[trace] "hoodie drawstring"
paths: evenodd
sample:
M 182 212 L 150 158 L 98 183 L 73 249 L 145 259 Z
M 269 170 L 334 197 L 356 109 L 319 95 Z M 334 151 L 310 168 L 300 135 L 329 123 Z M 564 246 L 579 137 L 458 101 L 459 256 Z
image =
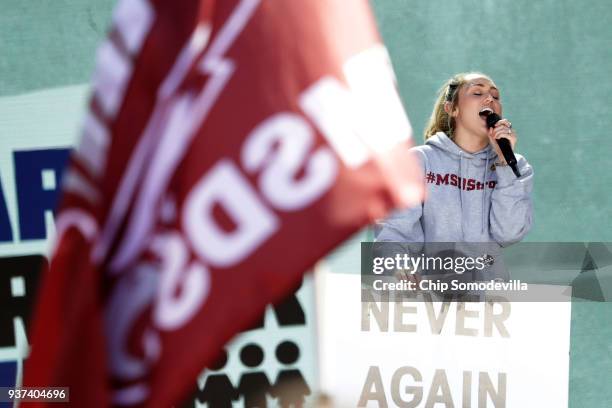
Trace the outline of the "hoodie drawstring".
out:
M 465 238 L 464 225 L 464 221 L 466 217 L 463 216 L 463 179 L 462 175 L 463 159 L 463 152 L 458 153 L 460 157 L 459 170 L 459 178 L 460 182 L 459 186 L 460 198 L 460 202 L 461 216 L 462 222 L 461 221 L 462 236 L 464 240 Z
M 486 203 L 487 172 L 489 165 L 490 156 L 486 155 L 485 164 L 483 172 L 482 180 L 483 184 L 483 188 L 481 196 L 481 234 L 485 234 L 485 228 L 487 220 L 487 214 L 485 213 Z M 463 181 L 462 176 L 462 170 L 464 159 L 463 153 L 460 151 L 459 176 L 459 180 Z M 460 204 L 462 215 L 462 220 L 464 219 L 463 214 L 463 189 L 461 184 L 460 186 Z M 462 233 L 465 239 L 464 227 L 462 221 Z
M 481 233 L 484 234 L 485 230 L 485 224 L 486 220 L 485 216 L 485 209 L 486 201 L 485 203 L 486 191 L 487 182 L 486 179 L 487 173 L 489 160 L 489 156 L 487 153 L 486 160 L 483 175 L 483 186 L 482 197 L 481 206 L 482 210 L 481 211 L 482 215 L 481 222 Z

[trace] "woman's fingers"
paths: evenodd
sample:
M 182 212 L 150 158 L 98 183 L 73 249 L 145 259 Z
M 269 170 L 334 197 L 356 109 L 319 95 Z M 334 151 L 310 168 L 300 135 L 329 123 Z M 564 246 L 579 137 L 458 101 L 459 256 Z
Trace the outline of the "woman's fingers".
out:
M 504 126 L 508 128 L 512 128 L 512 126 L 511 122 L 507 119 L 503 118 L 505 119 L 501 119 L 496 123 L 495 127 L 502 126 Z
M 489 136 L 494 139 L 507 138 L 510 142 L 513 149 L 516 143 L 517 136 L 515 130 L 511 127 L 511 123 L 506 119 L 502 119 L 497 123 L 495 127 L 491 129 Z
M 396 270 L 394 276 L 395 274 L 396 279 L 401 280 L 412 282 L 418 287 L 419 283 L 421 280 L 420 274 L 418 273 L 411 273 L 410 271 L 404 270 Z

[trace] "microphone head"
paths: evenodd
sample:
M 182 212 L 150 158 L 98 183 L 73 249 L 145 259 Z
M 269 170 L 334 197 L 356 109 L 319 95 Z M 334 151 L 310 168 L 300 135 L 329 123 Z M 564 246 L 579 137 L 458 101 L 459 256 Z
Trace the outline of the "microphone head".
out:
M 495 125 L 501 118 L 500 116 L 493 112 L 490 112 L 486 117 L 486 123 L 488 128 L 491 128 L 495 126 Z

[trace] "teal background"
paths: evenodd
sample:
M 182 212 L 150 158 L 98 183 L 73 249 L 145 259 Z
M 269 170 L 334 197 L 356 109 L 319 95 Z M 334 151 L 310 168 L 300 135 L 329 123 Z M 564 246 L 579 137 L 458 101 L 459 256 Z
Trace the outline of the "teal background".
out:
M 609 111 L 612 100 L 612 5 L 606 0 L 583 2 L 564 0 L 482 0 L 443 1 L 372 0 L 372 4 L 396 71 L 400 92 L 414 128 L 417 144 L 422 142 L 421 134 L 432 107 L 436 91 L 449 76 L 460 71 L 478 70 L 491 75 L 501 89 L 505 115 L 511 119 L 519 137 L 518 151 L 528 159 L 535 169 L 535 226 L 528 237 L 529 241 L 612 241 L 612 210 L 610 169 L 612 162 L 612 116 Z M 110 19 L 113 2 L 75 0 L 33 1 L 1 0 L 0 27 L 0 98 L 53 88 L 86 84 L 92 73 L 95 50 Z M 570 407 L 612 407 L 612 303 L 575 303 L 572 307 L 570 386 Z M 20 135 L 0 135 L 0 145 Z M 336 259 L 353 253 L 345 248 L 334 255 Z M 357 263 L 360 256 L 356 253 L 347 259 Z
M 612 24 L 612 7 L 607 0 L 595 0 L 587 3 L 564 0 L 450 1 L 438 0 L 411 2 L 400 0 L 377 0 L 372 3 L 379 21 L 379 26 L 395 67 L 400 90 L 420 144 L 425 123 L 431 112 L 435 94 L 447 78 L 458 72 L 477 70 L 489 74 L 500 87 L 505 115 L 511 119 L 519 138 L 518 151 L 526 156 L 535 169 L 536 183 L 534 198 L 536 216 L 535 225 L 528 239 L 535 241 L 612 241 L 612 229 L 608 219 L 612 211 L 610 168 L 612 116 L 609 111 L 612 100 Z
M 0 0 L 0 96 L 13 95 L 48 88 L 87 83 L 92 75 L 96 47 L 104 35 L 110 20 L 114 1 L 56 0 L 52 1 L 42 0 L 21 1 L 15 0 Z

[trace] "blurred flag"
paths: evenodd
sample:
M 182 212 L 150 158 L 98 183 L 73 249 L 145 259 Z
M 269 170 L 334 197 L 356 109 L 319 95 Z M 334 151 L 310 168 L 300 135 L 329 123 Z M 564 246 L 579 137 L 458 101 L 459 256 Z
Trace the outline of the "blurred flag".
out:
M 393 74 L 366 0 L 287 1 L 283 0 L 168 1 L 120 0 L 109 35 L 98 51 L 90 108 L 84 122 L 83 137 L 63 178 L 64 198 L 56 220 L 57 239 L 32 328 L 32 352 L 25 366 L 25 386 L 70 386 L 70 402 L 76 406 L 139 405 L 167 407 L 183 399 L 200 370 L 215 359 L 225 342 L 260 318 L 266 305 L 281 299 L 296 286 L 305 271 L 342 240 L 394 207 L 419 203 L 423 194 L 418 165 L 408 157 L 411 129 L 395 89 Z

